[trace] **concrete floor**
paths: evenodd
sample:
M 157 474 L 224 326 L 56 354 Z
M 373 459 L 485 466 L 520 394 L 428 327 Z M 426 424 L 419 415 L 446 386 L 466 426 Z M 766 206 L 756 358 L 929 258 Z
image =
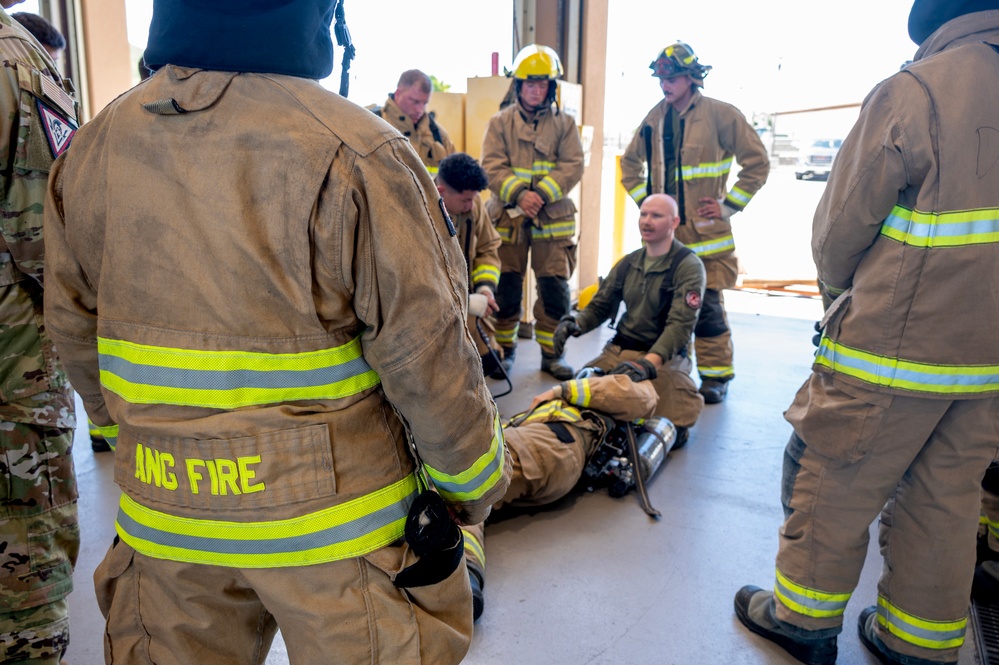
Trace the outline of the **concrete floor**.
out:
M 743 629 L 733 614 L 733 594 L 747 582 L 766 588 L 773 584 L 777 531 L 782 519 L 778 490 L 782 455 L 790 430 L 781 414 L 808 373 L 812 357 L 812 326 L 822 308 L 815 300 L 728 291 L 738 375 L 724 404 L 707 406 L 685 449 L 671 453 L 649 486 L 650 500 L 664 515 L 658 523 L 645 516 L 634 494 L 617 500 L 603 493 L 573 495 L 547 510 L 502 521 L 487 528 L 487 575 L 484 611 L 465 662 L 469 665 L 621 665 L 770 664 L 797 663 L 779 648 Z M 83 540 L 74 593 L 70 596 L 72 639 L 67 658 L 70 665 L 95 665 L 102 662 L 103 621 L 93 596 L 92 573 L 111 541 L 118 494 L 112 479 L 111 454 L 92 455 L 82 423 L 76 455 Z M 846 614 L 845 629 L 839 640 L 839 664 L 874 665 L 877 661 L 860 645 L 855 626 L 860 609 L 875 602 L 880 563 L 873 524 L 868 562 Z M 537 371 L 541 357 L 534 342 L 522 343 L 514 373 L 515 392 L 496 400 L 505 419 L 515 414 L 555 381 Z M 569 342 L 568 359 L 578 366 L 594 356 L 612 332 L 605 328 Z M 288 664 L 285 648 L 279 637 L 266 663 L 270 665 Z M 959 664 L 979 663 L 970 630 Z M 490 382 L 497 393 L 504 385 Z

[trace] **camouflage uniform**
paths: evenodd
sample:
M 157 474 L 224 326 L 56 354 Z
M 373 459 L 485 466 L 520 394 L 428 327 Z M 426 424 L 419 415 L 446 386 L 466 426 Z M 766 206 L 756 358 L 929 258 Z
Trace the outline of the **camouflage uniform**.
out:
M 65 598 L 72 588 L 72 571 L 79 548 L 76 499 L 77 493 L 71 453 L 75 421 L 71 391 L 42 319 L 42 211 L 48 172 L 55 156 L 67 147 L 75 127 L 75 104 L 62 90 L 62 80 L 51 60 L 7 13 L 0 9 L 0 54 L 4 69 L 0 81 L 0 108 L 6 121 L 0 125 L 0 180 L 3 192 L 0 243 L 0 609 L 0 662 L 58 663 L 69 641 L 67 604 Z

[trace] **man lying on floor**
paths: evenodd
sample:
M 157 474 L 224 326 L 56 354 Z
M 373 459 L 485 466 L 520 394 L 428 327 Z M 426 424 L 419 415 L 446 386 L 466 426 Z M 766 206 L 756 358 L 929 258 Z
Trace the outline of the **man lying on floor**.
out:
M 638 461 L 650 476 L 676 441 L 676 427 L 663 417 L 652 419 L 658 399 L 655 387 L 650 380 L 637 380 L 637 372 L 627 373 L 627 362 L 612 374 L 595 375 L 563 382 L 535 397 L 529 409 L 504 425 L 504 435 L 512 462 L 512 481 L 503 498 L 492 507 L 494 511 L 507 507 L 534 507 L 553 503 L 566 495 L 576 486 L 584 472 L 589 477 L 598 458 L 601 442 L 620 426 L 631 427 L 635 421 L 645 421 L 641 428 L 649 430 L 663 447 L 657 447 L 650 466 L 644 458 Z M 474 619 L 478 619 L 482 612 L 485 563 L 483 524 L 463 528 L 465 553 L 473 592 Z M 630 475 L 626 470 L 618 485 L 629 482 Z

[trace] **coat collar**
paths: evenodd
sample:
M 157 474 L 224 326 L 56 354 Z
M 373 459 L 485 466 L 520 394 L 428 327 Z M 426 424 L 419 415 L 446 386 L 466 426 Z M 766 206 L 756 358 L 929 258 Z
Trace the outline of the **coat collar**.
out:
M 939 28 L 924 41 L 915 54 L 914 60 L 918 61 L 949 48 L 985 40 L 994 40 L 999 37 L 999 10 L 990 10 L 966 14 L 947 22 Z

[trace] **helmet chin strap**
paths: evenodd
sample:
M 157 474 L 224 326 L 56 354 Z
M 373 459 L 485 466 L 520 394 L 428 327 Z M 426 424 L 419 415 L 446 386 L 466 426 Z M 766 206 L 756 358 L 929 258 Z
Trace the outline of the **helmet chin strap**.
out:
M 335 22 L 334 25 L 334 33 L 338 45 L 344 48 L 344 53 L 342 61 L 342 69 L 339 93 L 344 98 L 348 98 L 349 82 L 349 78 L 348 74 L 351 62 L 355 55 L 355 48 L 352 42 L 349 30 L 346 24 L 344 10 L 344 0 L 337 0 L 334 11 Z

